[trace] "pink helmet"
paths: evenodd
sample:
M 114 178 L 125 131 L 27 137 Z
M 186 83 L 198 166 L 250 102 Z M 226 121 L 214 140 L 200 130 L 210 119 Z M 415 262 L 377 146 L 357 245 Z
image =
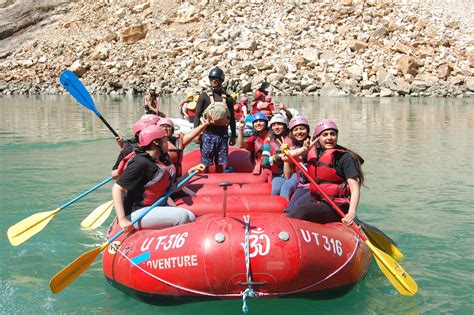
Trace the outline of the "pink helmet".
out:
M 270 96 L 266 96 L 264 99 L 265 102 L 271 102 L 272 101 L 272 97 Z
M 160 120 L 162 118 L 158 116 L 153 114 L 150 114 L 145 117 L 146 118 L 151 120 L 155 123 L 153 124 L 157 124 Z
M 144 147 L 148 146 L 153 140 L 160 139 L 166 137 L 166 132 L 156 125 L 152 125 L 143 129 L 139 136 L 139 143 L 138 141 L 139 146 Z
M 310 128 L 310 127 L 307 119 L 301 116 L 297 116 L 293 118 L 292 118 L 289 123 L 289 128 L 291 131 L 294 127 L 302 125 L 306 126 L 308 129 L 308 133 Z
M 240 101 L 240 103 L 248 103 L 248 98 L 246 97 L 242 97 Z
M 334 129 L 337 133 L 338 131 L 337 126 L 335 122 L 331 120 L 327 119 L 322 119 L 324 120 L 320 120 L 315 126 L 315 129 L 313 135 L 313 137 L 317 137 L 318 136 L 324 131 L 328 129 Z
M 136 134 L 136 133 L 141 131 L 147 127 L 156 124 L 153 120 L 147 117 L 146 118 L 142 118 L 135 122 L 133 126 L 133 132 L 135 136 Z
M 167 124 L 165 125 L 170 125 L 174 130 L 175 126 L 174 123 L 170 118 L 164 117 L 166 118 L 161 118 L 158 123 L 157 125 L 159 126 L 163 125 Z

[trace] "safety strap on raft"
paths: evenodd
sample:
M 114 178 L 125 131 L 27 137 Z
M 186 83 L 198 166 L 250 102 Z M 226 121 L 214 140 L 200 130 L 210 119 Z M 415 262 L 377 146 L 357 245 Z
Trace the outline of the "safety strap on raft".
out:
M 242 309 L 244 314 L 248 314 L 247 297 L 252 298 L 257 297 L 258 293 L 253 290 L 253 284 L 250 266 L 249 243 L 250 216 L 251 215 L 244 215 L 245 229 L 245 233 L 244 250 L 245 254 L 246 274 L 248 288 L 241 292 L 243 301 Z

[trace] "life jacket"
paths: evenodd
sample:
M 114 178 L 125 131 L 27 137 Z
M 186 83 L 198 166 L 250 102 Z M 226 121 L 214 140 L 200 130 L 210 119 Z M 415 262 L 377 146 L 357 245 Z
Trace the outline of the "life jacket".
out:
M 254 143 L 254 145 L 255 151 L 251 153 L 251 157 L 254 162 L 255 162 L 255 166 L 253 172 L 251 172 L 255 175 L 260 175 L 262 170 L 262 155 L 264 150 L 264 146 L 266 141 L 269 141 L 269 135 L 268 133 L 263 137 L 265 138 L 262 138 L 257 135 L 255 135 L 250 138 Z
M 213 122 L 210 126 L 222 126 L 226 127 L 229 125 L 230 121 L 231 114 L 226 101 L 227 96 L 223 91 L 222 96 L 222 102 L 215 102 L 214 95 L 213 91 L 209 91 L 211 92 L 207 93 L 211 101 L 211 102 L 208 106 L 204 111 L 202 115 L 202 120 L 207 120 L 211 118 Z
M 243 112 L 242 107 L 248 105 L 240 103 L 235 103 L 234 106 L 234 115 L 236 120 L 239 119 L 243 118 L 244 113 Z
M 340 177 L 336 172 L 335 163 L 335 152 L 347 152 L 346 150 L 338 149 L 333 149 L 325 150 L 320 157 L 317 157 L 316 146 L 308 152 L 308 172 L 318 185 L 335 203 L 342 204 L 349 204 L 350 193 L 350 189 L 345 178 Z M 310 184 L 310 192 L 319 200 L 324 200 L 323 195 L 319 193 L 315 185 Z
M 145 189 L 143 203 L 144 206 L 148 206 L 151 205 L 159 199 L 166 193 L 167 193 L 175 181 L 176 175 L 176 169 L 173 163 L 168 166 L 160 162 L 156 161 L 154 162 L 158 167 L 158 169 L 154 176 L 150 181 L 145 184 Z
M 186 105 L 186 114 L 190 117 L 194 117 L 195 115 L 196 102 L 192 101 L 194 102 L 188 102 Z
M 136 155 L 135 152 L 136 151 L 133 151 L 130 153 L 121 160 L 117 168 L 118 174 L 118 176 L 122 175 L 123 171 L 124 171 L 126 166 L 131 159 Z
M 281 152 L 280 148 L 281 144 L 276 139 L 273 135 L 265 142 L 269 142 L 270 148 L 270 150 L 269 155 L 272 156 L 276 154 L 280 154 Z M 274 162 L 272 166 L 268 168 L 272 171 L 273 176 L 274 175 L 275 175 L 279 176 L 283 174 L 283 161 L 279 161 L 281 162 Z M 283 141 L 286 144 L 291 145 L 291 140 L 287 137 L 285 137 Z
M 151 205 L 166 194 L 175 181 L 176 175 L 176 169 L 173 163 L 167 166 L 161 162 L 157 161 L 153 161 L 157 167 L 157 170 L 152 179 L 145 184 L 145 188 L 142 205 L 147 206 Z M 134 151 L 125 157 L 119 166 L 119 175 L 121 175 L 126 168 L 129 162 L 136 154 Z
M 177 178 L 181 177 L 182 173 L 182 163 L 181 165 L 183 158 L 183 149 L 178 149 L 176 143 L 177 145 L 177 139 L 175 139 L 174 143 L 171 141 L 168 142 L 169 149 L 168 150 L 168 154 L 172 163 L 173 163 L 176 169 L 176 178 Z
M 257 110 L 257 112 L 260 112 L 264 114 L 268 117 L 274 116 L 273 115 L 273 104 L 268 102 L 261 101 L 256 104 Z

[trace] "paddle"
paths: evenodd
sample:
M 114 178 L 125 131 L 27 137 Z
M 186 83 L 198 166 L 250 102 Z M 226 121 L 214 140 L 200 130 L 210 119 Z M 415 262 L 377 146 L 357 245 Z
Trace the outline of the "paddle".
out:
M 12 226 L 8 229 L 7 234 L 8 238 L 10 242 L 13 246 L 17 246 L 21 244 L 42 230 L 51 220 L 56 214 L 73 203 L 79 200 L 83 197 L 112 180 L 112 177 L 109 177 L 93 187 L 84 192 L 70 201 L 55 209 L 55 210 L 37 213 L 26 218 Z
M 94 209 L 94 211 L 89 214 L 81 223 L 80 226 L 85 229 L 94 229 L 102 225 L 107 219 L 112 211 L 113 207 L 113 200 L 111 200 L 106 202 Z
M 382 231 L 376 227 L 363 222 L 359 219 L 356 219 L 358 224 L 359 224 L 369 240 L 378 248 L 382 250 L 386 253 L 392 257 L 397 260 L 401 260 L 404 256 L 402 252 L 398 249 L 396 245 L 398 244 L 394 241 Z
M 60 76 L 60 82 L 63 87 L 81 104 L 88 109 L 94 112 L 114 135 L 116 137 L 120 137 L 118 134 L 109 124 L 97 109 L 91 96 L 84 86 L 78 78 L 73 72 L 69 70 L 65 70 Z
M 121 230 L 108 240 L 98 247 L 83 254 L 77 258 L 71 263 L 55 275 L 50 281 L 50 288 L 53 293 L 59 293 L 83 273 L 92 263 L 99 254 L 112 242 L 121 235 L 125 231 Z M 150 206 L 140 215 L 131 222 L 134 224 L 140 220 L 155 207 L 166 201 L 168 197 L 184 185 L 197 173 L 204 170 L 204 165 L 201 164 L 192 168 L 190 174 L 185 178 L 181 182 L 162 197 Z
M 350 226 L 360 237 L 371 251 L 375 259 L 378 266 L 392 284 L 398 291 L 401 295 L 410 296 L 416 294 L 418 287 L 416 283 L 406 271 L 390 256 L 381 250 L 375 247 L 365 235 L 360 230 L 353 222 Z M 304 175 L 326 200 L 341 217 L 345 216 L 341 209 L 335 204 L 312 178 L 308 173 L 289 152 L 288 146 L 282 146 L 281 151 L 285 153 L 288 157 L 300 170 Z

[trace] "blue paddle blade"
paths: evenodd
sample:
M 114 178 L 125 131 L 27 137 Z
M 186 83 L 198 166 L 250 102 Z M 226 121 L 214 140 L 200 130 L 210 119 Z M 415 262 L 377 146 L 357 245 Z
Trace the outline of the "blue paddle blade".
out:
M 87 90 L 78 78 L 73 72 L 69 70 L 65 70 L 60 76 L 60 82 L 63 87 L 81 104 L 88 109 L 92 111 L 99 117 L 101 116 L 100 112 L 97 109 L 91 96 Z

